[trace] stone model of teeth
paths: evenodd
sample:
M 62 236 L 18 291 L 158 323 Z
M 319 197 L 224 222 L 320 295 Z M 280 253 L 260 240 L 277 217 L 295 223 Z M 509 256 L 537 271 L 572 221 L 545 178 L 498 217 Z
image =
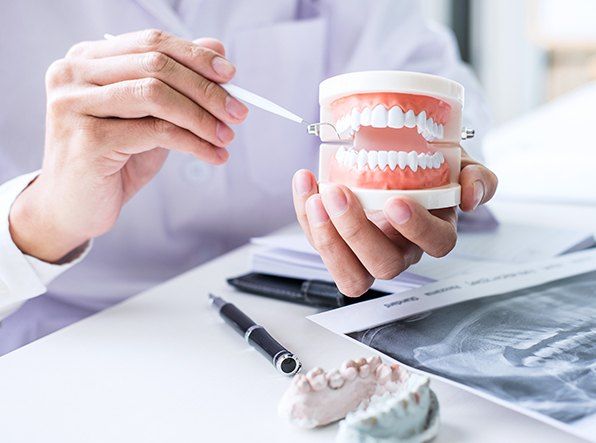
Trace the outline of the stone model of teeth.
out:
M 327 372 L 320 368 L 313 368 L 305 375 L 300 373 L 294 377 L 290 386 L 281 399 L 278 410 L 280 415 L 301 428 L 312 428 L 328 424 L 342 419 L 350 412 L 355 411 L 346 425 L 346 433 L 352 435 L 367 427 L 365 423 L 374 415 L 387 417 L 391 416 L 394 423 L 391 428 L 393 435 L 415 435 L 427 428 L 429 415 L 433 394 L 429 387 L 428 378 L 411 373 L 397 365 L 390 366 L 382 362 L 378 355 L 367 359 L 349 360 L 338 369 Z M 387 408 L 381 405 L 387 402 Z M 383 427 L 388 428 L 385 421 Z
M 320 121 L 333 124 L 337 133 L 327 126 L 321 126 L 321 141 L 319 179 L 321 188 L 331 182 L 345 185 L 351 188 L 367 210 L 381 210 L 386 200 L 395 196 L 403 196 L 416 200 L 428 209 L 455 206 L 460 202 L 459 176 L 461 153 L 460 143 L 462 130 L 463 88 L 460 84 L 444 78 L 426 74 L 398 71 L 370 71 L 345 74 L 330 78 L 322 82 L 319 89 L 321 112 Z M 337 147 L 338 135 L 346 146 Z

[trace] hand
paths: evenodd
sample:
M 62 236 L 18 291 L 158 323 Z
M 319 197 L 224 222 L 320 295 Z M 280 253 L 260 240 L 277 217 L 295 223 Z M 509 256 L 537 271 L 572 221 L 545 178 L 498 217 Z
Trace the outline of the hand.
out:
M 442 257 L 452 250 L 457 240 L 457 214 L 454 207 L 429 211 L 414 201 L 403 198 L 392 198 L 386 204 L 383 211 L 366 214 L 355 195 L 344 185 L 330 185 L 319 195 L 315 177 L 310 171 L 300 170 L 294 175 L 293 184 L 294 204 L 298 220 L 313 247 L 318 251 L 341 292 L 347 296 L 356 297 L 367 291 L 375 279 L 392 279 L 413 264 L 419 261 L 424 251 L 433 257 Z M 491 171 L 473 160 L 463 151 L 460 183 L 462 187 L 461 209 L 469 212 L 492 198 L 497 188 L 497 178 Z
M 225 148 L 233 139 L 235 132 L 227 125 L 243 121 L 248 111 L 244 105 L 232 97 L 218 84 L 231 80 L 236 69 L 225 57 L 223 45 L 215 39 L 205 39 L 189 42 L 156 30 L 147 30 L 122 35 L 106 40 L 80 43 L 71 48 L 65 58 L 52 64 L 46 74 L 47 105 L 45 155 L 40 175 L 16 200 L 10 215 L 11 233 L 16 244 L 24 252 L 49 262 L 55 262 L 86 241 L 107 232 L 115 223 L 123 205 L 160 170 L 170 149 L 189 153 L 210 164 L 225 163 L 229 155 Z

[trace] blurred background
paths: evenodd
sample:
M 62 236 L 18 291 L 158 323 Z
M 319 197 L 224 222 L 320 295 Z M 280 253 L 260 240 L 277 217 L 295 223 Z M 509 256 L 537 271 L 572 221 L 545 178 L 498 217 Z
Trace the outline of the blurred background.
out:
M 462 58 L 470 64 L 483 85 L 493 113 L 493 130 L 485 137 L 484 151 L 487 162 L 500 176 L 499 198 L 596 204 L 596 145 L 592 133 L 596 131 L 596 82 L 596 0 L 421 0 L 423 9 L 427 17 L 452 29 L 457 38 Z

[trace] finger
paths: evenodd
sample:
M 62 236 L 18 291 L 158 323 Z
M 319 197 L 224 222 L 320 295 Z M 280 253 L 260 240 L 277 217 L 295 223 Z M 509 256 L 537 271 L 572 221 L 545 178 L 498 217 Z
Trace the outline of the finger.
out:
M 462 168 L 460 174 L 460 182 L 462 189 L 461 203 L 460 206 L 463 211 L 471 211 L 480 205 L 490 200 L 495 194 L 498 184 L 498 180 L 495 174 L 487 168 L 474 160 L 464 151 L 462 151 Z
M 321 194 L 324 206 L 339 234 L 373 277 L 383 279 L 391 279 L 406 269 L 407 265 L 404 259 L 403 253 L 399 247 L 395 244 L 376 226 L 368 220 L 360 203 L 352 192 L 346 187 L 342 185 L 327 185 Z
M 94 118 L 87 124 L 92 126 L 92 132 L 98 139 L 94 146 L 99 145 L 103 148 L 105 152 L 97 152 L 98 155 L 114 155 L 115 160 L 122 160 L 122 156 L 128 156 L 149 151 L 158 147 L 181 152 L 189 153 L 206 162 L 213 164 L 222 164 L 228 159 L 229 155 L 226 149 L 214 146 L 193 134 L 189 131 L 164 120 L 151 117 L 127 120 L 119 119 L 100 119 Z
M 316 194 L 309 197 L 305 204 L 306 214 L 313 245 L 317 250 L 341 293 L 350 297 L 356 297 L 362 295 L 372 284 L 374 279 L 339 234 L 332 223 L 321 201 L 321 195 Z
M 407 267 L 420 261 L 423 251 L 416 245 L 407 239 L 398 231 L 390 223 L 383 211 L 375 211 L 367 214 L 367 216 L 371 222 L 375 224 L 383 233 L 387 237 L 402 250 L 405 262 Z
M 292 180 L 293 201 L 297 219 L 302 229 L 310 242 L 314 246 L 311 235 L 307 217 L 305 204 L 309 197 L 317 193 L 318 191 L 316 179 L 312 173 L 306 169 L 302 169 L 295 173 Z
M 71 62 L 79 67 L 78 71 L 86 82 L 102 86 L 123 81 L 147 78 L 156 78 L 201 106 L 217 118 L 227 123 L 239 123 L 246 117 L 248 110 L 246 106 L 231 96 L 222 88 L 159 51 L 140 54 L 129 54 L 92 60 L 80 59 Z
M 226 124 L 218 120 L 195 103 L 163 82 L 153 78 L 125 81 L 94 88 L 86 88 L 84 99 L 77 102 L 81 112 L 96 117 L 116 117 L 128 119 L 151 116 L 168 121 L 180 127 L 188 130 L 199 137 L 218 147 L 224 147 L 232 141 L 235 133 Z
M 161 52 L 192 70 L 217 83 L 229 82 L 234 75 L 236 70 L 233 64 L 216 51 L 207 47 L 174 36 L 159 30 L 151 29 L 130 33 L 122 34 L 109 39 L 89 42 L 81 42 L 71 48 L 67 54 L 67 58 L 101 58 L 126 54 L 153 52 Z
M 225 57 L 225 48 L 222 42 L 214 38 L 205 37 L 203 38 L 196 39 L 192 41 L 197 45 L 208 48 Z
M 436 257 L 442 257 L 452 250 L 456 243 L 457 238 L 456 225 L 456 213 L 454 208 L 449 208 L 437 210 L 432 213 L 416 202 L 402 198 L 392 198 L 385 204 L 384 212 L 391 224 L 406 238 L 430 255 Z

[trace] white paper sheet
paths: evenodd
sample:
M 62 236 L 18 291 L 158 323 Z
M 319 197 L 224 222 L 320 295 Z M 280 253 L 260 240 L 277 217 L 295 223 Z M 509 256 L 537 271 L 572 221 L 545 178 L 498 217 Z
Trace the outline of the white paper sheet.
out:
M 537 285 L 596 270 L 596 248 L 523 265 L 506 265 L 488 266 L 482 271 L 436 282 L 403 293 L 390 295 L 313 315 L 307 318 L 332 331 L 341 334 L 361 330 L 464 301 L 500 294 Z

